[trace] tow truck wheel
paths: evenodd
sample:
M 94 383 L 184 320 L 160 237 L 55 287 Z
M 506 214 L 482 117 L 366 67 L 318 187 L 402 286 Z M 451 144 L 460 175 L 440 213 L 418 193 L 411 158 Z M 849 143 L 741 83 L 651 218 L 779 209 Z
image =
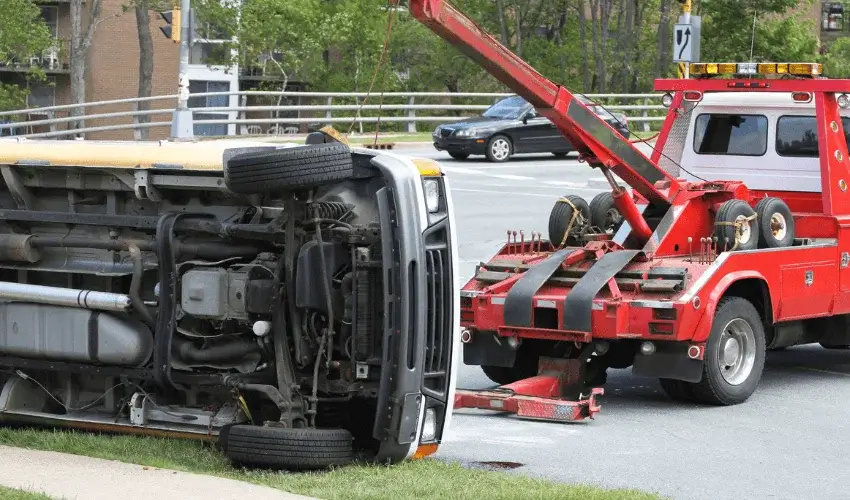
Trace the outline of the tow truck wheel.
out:
M 732 199 L 723 203 L 718 210 L 715 221 L 715 235 L 718 241 L 718 251 L 734 250 L 757 250 L 759 237 L 759 222 L 752 207 L 742 200 Z
M 604 232 L 615 233 L 620 226 L 623 220 L 622 216 L 616 206 L 611 192 L 604 192 L 595 196 L 591 201 L 589 205 L 590 219 L 591 224 Z
M 567 244 L 573 244 L 577 243 L 576 236 L 590 220 L 590 209 L 586 201 L 577 195 L 567 195 L 557 201 L 550 213 L 548 229 L 549 239 L 552 245 L 557 248 Z M 575 218 L 573 207 L 579 210 L 579 214 Z
M 693 397 L 697 402 L 725 406 L 743 403 L 753 394 L 760 381 L 763 372 L 766 347 L 764 330 L 762 320 L 756 308 L 746 299 L 738 297 L 728 297 L 721 300 L 715 313 L 711 332 L 705 350 L 702 380 L 695 384 L 690 384 Z
M 680 380 L 668 379 L 660 378 L 659 382 L 662 389 L 668 396 L 675 401 L 684 402 L 692 402 L 694 401 L 692 389 L 688 383 Z
M 778 198 L 772 197 L 768 197 L 760 199 L 754 208 L 759 222 L 759 248 L 775 248 L 791 246 L 794 240 L 794 219 L 790 209 L 784 201 Z

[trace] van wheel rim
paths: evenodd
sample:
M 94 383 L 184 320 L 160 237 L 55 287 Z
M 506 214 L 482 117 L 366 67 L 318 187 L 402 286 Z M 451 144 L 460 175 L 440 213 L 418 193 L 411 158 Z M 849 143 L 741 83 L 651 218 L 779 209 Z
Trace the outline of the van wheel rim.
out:
M 773 236 L 778 242 L 784 239 L 787 233 L 787 222 L 785 218 L 782 214 L 778 213 L 773 213 L 770 218 L 770 229 Z
M 507 141 L 504 139 L 499 138 L 494 141 L 491 146 L 491 151 L 495 159 L 501 160 L 506 159 L 510 151 L 510 147 Z
M 731 385 L 737 386 L 745 382 L 751 374 L 755 365 L 756 347 L 755 334 L 748 322 L 740 318 L 736 318 L 726 324 L 721 334 L 717 359 L 719 369 L 724 380 Z

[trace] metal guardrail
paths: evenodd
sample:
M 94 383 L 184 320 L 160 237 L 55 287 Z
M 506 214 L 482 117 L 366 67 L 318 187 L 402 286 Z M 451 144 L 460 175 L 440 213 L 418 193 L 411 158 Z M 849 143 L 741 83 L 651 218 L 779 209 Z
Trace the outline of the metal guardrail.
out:
M 200 125 L 228 125 L 227 135 L 283 135 L 302 132 L 329 124 L 356 124 L 361 133 L 365 124 L 378 123 L 396 128 L 396 124 L 404 124 L 402 132 L 417 133 L 417 124 L 441 124 L 472 116 L 486 109 L 499 99 L 513 95 L 509 93 L 489 93 L 387 92 L 382 95 L 365 93 L 241 91 L 237 92 L 212 92 L 191 94 L 190 100 L 213 97 L 241 102 L 233 106 L 191 107 L 195 115 L 214 115 L 195 118 L 196 133 Z M 55 138 L 102 132 L 132 130 L 136 139 L 141 129 L 169 128 L 171 124 L 170 117 L 177 99 L 177 94 L 84 103 L 80 105 L 61 105 L 0 112 L 0 134 L 39 138 Z M 663 121 L 667 108 L 658 103 L 662 94 L 586 94 L 587 98 L 600 103 L 608 110 L 623 112 L 630 122 L 641 123 L 645 132 L 649 130 L 651 122 Z M 252 98 L 295 101 L 287 104 L 249 103 Z M 82 108 L 88 113 L 81 117 L 69 116 L 74 108 Z M 68 124 L 92 122 L 107 122 L 70 129 Z M 155 109 L 137 110 L 140 102 L 145 102 Z M 100 113 L 90 111 L 98 107 L 111 109 Z M 154 121 L 151 117 L 158 115 L 168 119 Z M 146 117 L 148 121 L 139 123 L 139 117 Z M 114 110 L 123 107 L 130 109 Z

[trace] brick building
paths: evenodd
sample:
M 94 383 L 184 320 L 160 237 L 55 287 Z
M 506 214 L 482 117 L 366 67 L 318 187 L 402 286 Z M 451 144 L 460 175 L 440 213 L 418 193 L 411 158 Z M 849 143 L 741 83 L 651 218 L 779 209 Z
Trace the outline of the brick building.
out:
M 134 10 L 122 11 L 127 0 L 102 0 L 101 13 L 89 54 L 86 76 L 86 102 L 132 98 L 138 94 L 139 62 L 138 34 Z M 27 61 L 14 61 L 0 66 L 0 81 L 7 83 L 25 83 L 23 76 L 30 65 L 40 65 L 48 76 L 49 84 L 30 84 L 29 108 L 71 104 L 69 54 L 71 25 L 70 0 L 35 0 L 40 5 L 42 16 L 53 34 L 56 44 L 40 56 Z M 165 23 L 152 11 L 150 27 L 154 50 L 154 68 L 152 82 L 152 96 L 177 94 L 179 46 L 166 38 L 158 28 Z M 216 41 L 195 44 L 192 48 L 189 68 L 190 92 L 236 91 L 239 87 L 238 68 L 211 68 L 206 65 L 205 56 L 209 45 Z M 238 97 L 193 98 L 189 104 L 193 107 L 217 107 L 236 106 Z M 133 139 L 132 129 L 86 133 L 87 139 Z M 233 133 L 234 125 L 197 125 L 195 133 L 199 135 Z M 87 114 L 121 113 L 132 109 L 132 104 L 127 103 L 88 108 Z M 131 118 L 86 119 L 85 128 L 133 123 Z M 150 129 L 150 139 L 165 139 L 171 130 L 167 125 Z M 176 101 L 172 99 L 152 101 L 151 109 L 173 109 Z M 170 122 L 170 112 L 150 116 L 150 122 Z M 227 115 L 206 115 L 196 112 L 196 117 L 213 119 L 226 118 Z M 28 120 L 38 120 L 48 117 L 43 113 L 32 113 Z M 49 131 L 48 126 L 36 126 L 26 132 Z M 56 117 L 68 116 L 66 109 L 54 112 Z M 91 2 L 84 1 L 84 20 Z M 59 130 L 67 128 L 65 123 L 55 126 Z

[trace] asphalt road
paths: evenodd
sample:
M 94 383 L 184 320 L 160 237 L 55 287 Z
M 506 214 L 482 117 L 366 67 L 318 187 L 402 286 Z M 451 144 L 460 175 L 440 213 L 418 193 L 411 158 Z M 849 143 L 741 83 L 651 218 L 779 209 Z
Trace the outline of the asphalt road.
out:
M 636 488 L 683 500 L 840 499 L 848 496 L 844 474 L 850 465 L 850 456 L 839 451 L 850 449 L 850 434 L 844 434 L 850 413 L 850 352 L 830 351 L 814 346 L 802 346 L 768 354 L 765 374 L 755 395 L 747 403 L 733 407 L 719 408 L 673 403 L 662 393 L 655 380 L 632 376 L 629 369 L 610 372 L 601 411 L 594 420 L 568 424 L 523 421 L 511 416 L 466 410 L 456 412 L 448 439 L 438 456 L 471 464 L 488 461 L 521 463 L 513 472 L 573 483 L 586 483 L 612 488 Z M 572 192 L 589 200 L 604 188 L 597 173 L 571 158 L 565 160 L 540 154 L 496 166 L 475 158 L 460 162 L 430 148 L 404 149 L 404 153 L 439 159 L 448 172 L 452 188 L 459 239 L 462 282 L 469 279 L 477 262 L 487 259 L 506 238 L 506 229 L 546 231 L 548 212 L 558 196 Z M 481 389 L 495 386 L 477 367 L 461 366 L 458 387 Z

